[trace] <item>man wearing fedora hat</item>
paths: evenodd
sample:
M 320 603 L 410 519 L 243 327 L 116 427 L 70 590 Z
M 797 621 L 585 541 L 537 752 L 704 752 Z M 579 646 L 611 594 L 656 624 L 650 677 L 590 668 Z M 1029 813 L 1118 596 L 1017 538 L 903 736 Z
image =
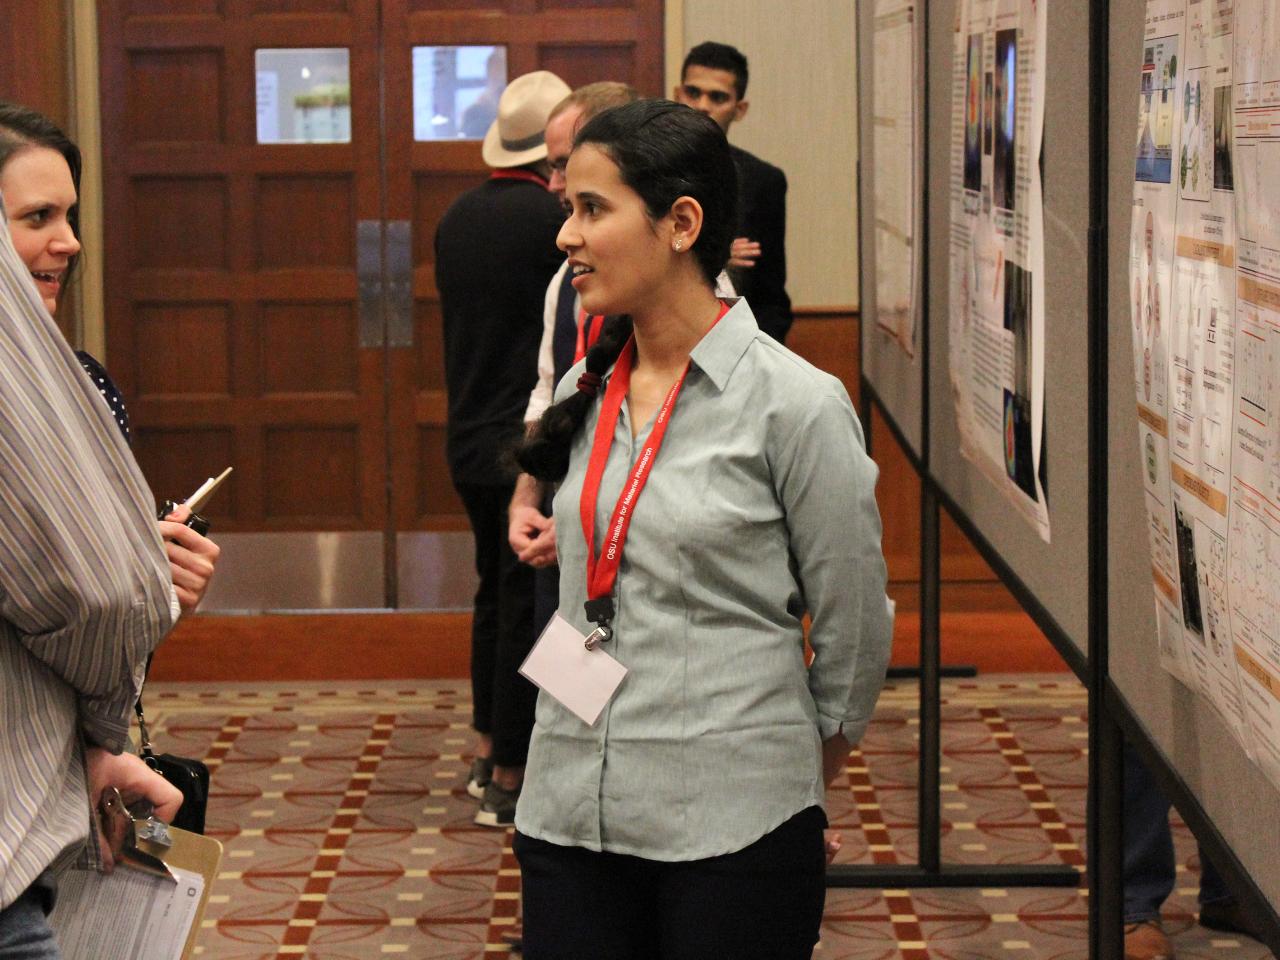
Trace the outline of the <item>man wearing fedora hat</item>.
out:
M 565 83 L 549 71 L 536 71 L 513 80 L 500 97 L 496 119 L 484 138 L 482 156 L 493 171 L 486 182 L 457 198 L 441 220 L 435 236 L 435 275 L 441 303 L 448 410 L 446 452 L 452 480 L 467 512 L 475 538 L 475 561 L 480 583 L 474 601 L 471 655 L 474 726 L 480 737 L 467 791 L 482 800 L 476 823 L 503 828 L 512 824 L 533 723 L 536 688 L 516 672 L 533 643 L 533 570 L 517 561 L 507 541 L 507 510 L 515 480 L 502 455 L 523 432 L 523 412 L 536 379 L 544 292 L 563 259 L 555 244 L 564 217 L 559 201 L 550 190 L 545 131 L 551 110 L 571 91 Z

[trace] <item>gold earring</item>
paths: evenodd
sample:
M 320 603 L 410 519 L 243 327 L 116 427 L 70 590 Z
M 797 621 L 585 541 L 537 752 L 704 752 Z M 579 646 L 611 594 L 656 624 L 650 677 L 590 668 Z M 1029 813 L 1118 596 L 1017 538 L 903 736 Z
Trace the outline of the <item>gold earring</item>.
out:
M 677 252 L 681 252 L 683 245 L 683 240 L 677 239 L 674 245 L 674 250 Z

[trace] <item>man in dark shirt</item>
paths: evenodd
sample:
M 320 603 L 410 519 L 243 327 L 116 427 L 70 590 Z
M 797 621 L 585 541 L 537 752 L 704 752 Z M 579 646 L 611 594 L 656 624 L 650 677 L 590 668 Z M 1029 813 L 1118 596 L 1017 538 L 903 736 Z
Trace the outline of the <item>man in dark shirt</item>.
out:
M 736 291 L 747 299 L 761 329 L 782 343 L 792 322 L 791 303 L 786 291 L 785 222 L 786 176 L 778 168 L 737 147 L 731 147 L 739 179 L 739 236 L 732 245 L 729 273 Z M 732 123 L 745 117 L 749 104 L 745 98 L 749 76 L 746 56 L 730 45 L 708 41 L 691 48 L 682 66 L 681 84 L 674 89 L 674 99 L 712 117 L 727 134 Z
M 442 218 L 435 237 L 435 271 L 443 319 L 445 372 L 448 395 L 447 454 L 452 480 L 465 506 L 474 532 L 479 587 L 475 599 L 472 638 L 472 681 L 475 727 L 481 738 L 467 791 L 483 800 L 475 821 L 483 826 L 504 827 L 512 824 L 532 729 L 536 688 L 516 672 L 533 643 L 533 570 L 517 561 L 507 541 L 507 511 L 516 474 L 504 461 L 504 454 L 523 433 L 523 413 L 537 376 L 537 356 L 542 330 L 543 302 L 547 284 L 564 259 L 555 242 L 564 218 L 559 201 L 549 190 L 544 133 L 550 112 L 570 91 L 556 75 L 540 70 L 514 80 L 500 98 L 497 117 L 484 139 L 483 157 L 493 171 L 489 181 L 459 197 Z

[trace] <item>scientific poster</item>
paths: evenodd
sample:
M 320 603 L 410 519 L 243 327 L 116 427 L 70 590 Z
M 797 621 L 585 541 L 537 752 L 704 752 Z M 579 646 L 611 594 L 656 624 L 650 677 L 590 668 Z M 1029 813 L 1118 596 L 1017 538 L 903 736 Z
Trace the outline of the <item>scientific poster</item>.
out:
M 1280 20 L 1277 0 L 1148 0 L 1139 91 L 1130 277 L 1134 372 L 1161 662 L 1212 703 L 1256 762 L 1280 785 L 1280 508 L 1280 139 L 1270 131 L 1280 130 Z
M 1047 543 L 1050 537 L 1044 445 L 1044 229 L 1039 159 L 1043 129 L 1045 66 L 1044 44 L 1047 0 L 960 0 L 957 11 L 952 101 L 950 373 L 963 454 L 991 479 Z
M 1131 255 L 1133 357 L 1160 655 L 1164 666 L 1209 699 L 1247 746 L 1228 615 L 1227 560 L 1231 407 L 1234 381 L 1235 203 L 1230 173 L 1214 150 L 1214 137 L 1230 107 L 1233 43 L 1232 23 L 1208 0 L 1152 0 L 1148 3 L 1138 90 L 1138 131 Z
M 876 324 L 910 357 L 915 357 L 919 319 L 920 258 L 918 249 L 921 184 L 916 21 L 916 0 L 875 0 L 873 28 L 873 128 L 872 159 L 874 184 Z
M 1213 155 L 1221 176 L 1235 185 L 1239 259 L 1236 293 L 1237 377 L 1231 447 L 1230 533 L 1228 566 L 1232 630 L 1246 722 L 1249 727 L 1255 759 L 1275 784 L 1280 785 L 1280 393 L 1280 4 L 1275 0 L 1235 0 L 1237 46 L 1234 70 L 1234 95 L 1226 99 L 1223 123 L 1215 125 Z

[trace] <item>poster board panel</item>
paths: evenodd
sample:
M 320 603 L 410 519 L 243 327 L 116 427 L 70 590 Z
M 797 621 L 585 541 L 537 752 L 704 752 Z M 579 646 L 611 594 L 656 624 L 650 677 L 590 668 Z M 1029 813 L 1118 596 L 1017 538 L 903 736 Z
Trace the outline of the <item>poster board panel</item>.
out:
M 858 4 L 859 174 L 861 371 L 917 460 L 924 452 L 923 318 L 921 192 L 923 181 L 923 3 L 919 0 L 861 0 Z M 914 89 L 915 101 L 899 99 L 893 111 L 894 101 L 883 88 L 887 77 L 896 77 L 898 89 Z M 897 167 L 886 170 L 886 159 L 896 156 L 909 141 L 914 147 L 914 156 L 898 157 Z M 885 289 L 890 282 L 899 287 L 911 285 L 906 304 Z M 896 183 L 877 183 L 877 170 L 899 174 Z M 902 309 L 894 315 L 880 303 L 887 296 Z M 904 132 L 902 122 L 915 113 L 915 129 Z M 915 251 L 914 261 L 903 262 L 906 246 Z M 914 211 L 906 213 L 904 203 L 914 197 Z M 877 46 L 894 57 L 882 56 L 877 67 Z M 912 220 L 910 230 L 902 229 L 904 215 Z M 898 241 L 887 248 L 885 237 Z M 911 76 L 909 85 L 901 78 Z
M 930 3 L 928 30 L 928 92 L 927 168 L 930 172 L 928 220 L 929 454 L 930 473 L 946 495 L 1007 562 L 1053 620 L 1062 638 L 1077 649 L 1082 663 L 1087 651 L 1087 391 L 1089 364 L 1087 345 L 1088 166 L 1078 145 L 1088 144 L 1088 35 L 1080 28 L 1079 11 L 1072 3 L 1051 3 L 1047 6 L 1042 181 L 1044 344 L 1043 458 L 1049 535 L 1047 544 L 1038 529 L 1016 510 L 991 476 L 963 454 L 952 375 L 950 342 L 952 231 L 953 108 L 955 95 L 954 68 L 958 0 Z
M 1139 80 L 1143 67 L 1144 3 L 1113 6 L 1110 27 L 1110 144 L 1108 244 L 1110 421 L 1108 442 L 1109 566 L 1109 672 L 1121 697 L 1173 773 L 1185 784 L 1268 900 L 1280 904 L 1280 863 L 1273 854 L 1280 846 L 1280 820 L 1275 815 L 1278 793 L 1248 756 L 1210 701 L 1161 667 L 1140 449 L 1129 295 Z

